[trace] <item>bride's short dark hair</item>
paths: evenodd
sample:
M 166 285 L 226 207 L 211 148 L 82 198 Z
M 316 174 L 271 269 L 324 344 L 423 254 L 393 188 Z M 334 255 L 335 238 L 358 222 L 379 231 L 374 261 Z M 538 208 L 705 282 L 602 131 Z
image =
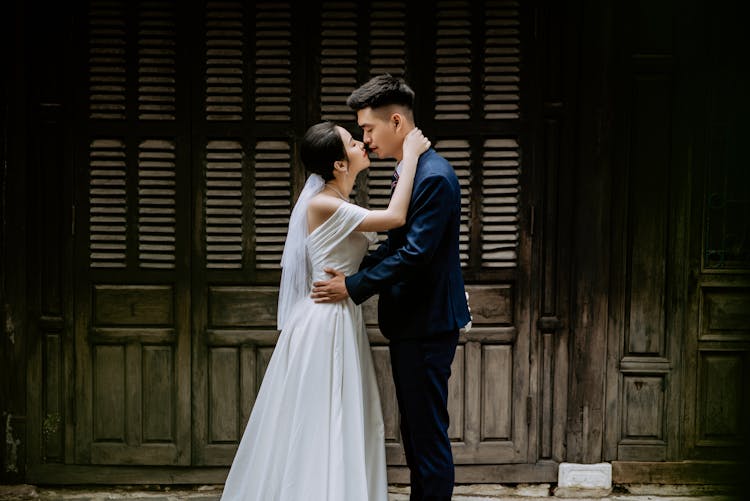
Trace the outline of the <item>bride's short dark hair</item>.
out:
M 334 162 L 346 159 L 346 151 L 340 135 L 334 123 L 327 121 L 311 126 L 303 136 L 300 147 L 300 158 L 307 171 L 318 174 L 326 181 L 333 180 Z

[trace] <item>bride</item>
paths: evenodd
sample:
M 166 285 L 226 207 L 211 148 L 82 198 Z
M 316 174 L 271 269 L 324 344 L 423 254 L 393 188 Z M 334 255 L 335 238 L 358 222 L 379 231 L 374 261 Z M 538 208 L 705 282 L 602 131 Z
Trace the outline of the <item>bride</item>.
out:
M 378 390 L 361 308 L 349 299 L 338 303 L 316 303 L 309 297 L 313 281 L 328 279 L 325 269 L 337 269 L 348 275 L 356 271 L 377 231 L 383 231 L 402 226 L 405 221 L 419 155 L 429 148 L 430 143 L 418 129 L 411 131 L 404 141 L 400 176 L 387 210 L 368 210 L 349 202 L 349 196 L 358 173 L 369 167 L 370 161 L 363 143 L 354 139 L 348 131 L 329 122 L 311 126 L 302 140 L 300 153 L 302 161 L 310 175 L 293 210 L 281 263 L 282 268 L 277 321 L 281 332 L 225 485 L 221 500 L 296 501 L 388 501 L 383 424 Z

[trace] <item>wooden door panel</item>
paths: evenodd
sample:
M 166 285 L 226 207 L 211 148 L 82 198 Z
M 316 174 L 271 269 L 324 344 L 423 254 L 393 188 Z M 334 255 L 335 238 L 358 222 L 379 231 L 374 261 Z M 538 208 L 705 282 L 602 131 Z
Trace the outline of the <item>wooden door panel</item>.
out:
M 142 375 L 143 385 L 142 405 L 143 413 L 143 428 L 142 443 L 167 443 L 175 440 L 175 432 L 174 427 L 177 404 L 175 397 L 176 382 L 174 377 L 175 367 L 175 359 L 173 347 L 169 345 L 143 345 L 141 357 L 143 370 Z
M 474 326 L 470 332 L 461 334 L 451 370 L 448 392 L 448 406 L 450 418 L 449 434 L 456 464 L 467 464 L 522 461 L 526 456 L 527 435 L 526 412 L 528 367 L 517 354 L 516 331 L 514 327 L 495 324 L 509 322 L 512 317 L 512 300 L 508 297 L 512 288 L 505 286 L 468 286 L 474 317 Z M 398 409 L 386 341 L 377 329 L 377 296 L 364 303 L 364 314 L 372 346 L 386 428 L 387 458 L 389 464 L 406 464 L 400 440 Z
M 512 411 L 513 407 L 512 394 L 513 377 L 512 348 L 507 345 L 483 345 L 481 356 L 481 399 L 483 403 L 482 408 L 480 437 L 481 441 L 491 441 L 508 440 L 512 438 Z
M 93 411 L 94 415 L 93 424 L 93 441 L 109 441 L 121 443 L 125 443 L 126 396 L 125 391 L 126 384 L 125 345 L 104 345 L 95 347 L 93 351 Z
M 155 285 L 151 286 L 135 285 L 94 285 L 93 289 L 94 297 L 94 324 L 98 327 L 141 325 L 156 326 L 168 326 L 174 324 L 174 307 L 173 288 L 168 285 Z
M 215 346 L 208 346 L 208 403 L 199 416 L 204 421 L 196 424 L 197 430 L 206 438 L 202 447 L 198 451 L 201 463 L 207 465 L 227 465 L 231 463 L 246 426 L 259 389 L 262 378 L 273 350 L 272 346 L 263 346 L 244 337 L 241 344 L 230 345 L 226 340 Z
M 76 113 L 76 143 L 71 146 L 77 159 L 75 175 L 75 355 L 76 388 L 75 459 L 79 464 L 186 465 L 190 463 L 190 313 L 191 309 L 190 264 L 190 156 L 188 112 L 185 99 L 190 91 L 181 50 L 177 50 L 185 18 L 179 16 L 176 3 L 131 3 L 90 0 L 79 10 L 81 28 L 78 61 L 85 69 L 75 87 L 77 100 L 84 105 Z
M 725 353 L 707 350 L 701 352 L 698 369 L 699 378 L 698 387 L 696 447 L 732 447 L 744 440 L 743 406 L 749 393 L 746 388 L 750 366 L 748 353 Z
M 101 285 L 92 287 L 92 324 L 88 338 L 90 362 L 90 382 L 84 385 L 90 388 L 90 403 L 91 441 L 87 453 L 92 464 L 185 464 L 189 456 L 184 451 L 184 440 L 189 421 L 185 415 L 186 403 L 180 391 L 186 380 L 178 366 L 177 340 L 174 316 L 174 291 L 171 286 Z M 81 429 L 81 435 L 86 436 L 85 429 Z
M 241 437 L 239 418 L 240 418 L 239 399 L 240 387 L 238 375 L 240 374 L 238 349 L 233 347 L 214 347 L 209 352 L 208 366 L 209 370 L 209 390 L 208 411 L 209 443 L 237 442 Z
M 466 404 L 465 400 L 466 376 L 465 351 L 465 345 L 457 346 L 455 357 L 451 367 L 451 375 L 448 386 L 448 408 L 450 420 L 448 435 L 452 442 L 463 442 L 465 425 L 465 414 Z
M 195 382 L 194 423 L 194 437 L 199 437 L 194 460 L 200 465 L 227 465 L 231 463 L 248 420 L 279 333 L 275 330 L 277 293 L 276 289 L 271 287 L 210 286 L 207 296 L 208 325 L 199 351 L 201 371 L 205 370 L 205 375 Z
M 391 372 L 390 354 L 387 346 L 382 344 L 382 336 L 373 332 L 371 340 L 373 362 L 377 379 L 382 412 L 383 416 L 386 447 L 389 463 L 392 459 L 396 462 L 402 453 L 399 448 L 398 442 L 400 437 L 398 404 Z
M 747 420 L 750 413 L 750 389 L 746 383 L 750 378 L 750 291 L 746 282 L 732 286 L 731 280 L 713 280 L 716 284 L 700 286 L 699 325 L 697 329 L 697 347 L 694 382 L 695 401 L 689 421 L 690 427 L 688 436 L 691 447 L 690 453 L 694 458 L 705 459 L 718 457 L 731 458 L 741 457 L 744 449 L 740 444 L 746 443 L 748 428 Z

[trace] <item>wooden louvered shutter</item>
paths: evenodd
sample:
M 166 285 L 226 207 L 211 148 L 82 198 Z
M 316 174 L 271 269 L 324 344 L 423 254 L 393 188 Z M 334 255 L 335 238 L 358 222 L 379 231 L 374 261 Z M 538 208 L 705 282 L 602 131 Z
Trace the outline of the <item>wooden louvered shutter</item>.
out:
M 162 140 L 148 140 L 140 142 L 138 150 L 138 240 L 139 262 L 141 268 L 166 269 L 174 269 L 176 252 L 176 158 L 174 142 Z
M 241 269 L 243 265 L 243 166 L 244 160 L 242 146 L 238 141 L 208 140 L 205 152 L 205 222 L 206 268 L 211 269 Z
M 521 180 L 519 139 L 520 129 L 520 15 L 515 1 L 486 1 L 481 17 L 474 14 L 468 2 L 442 1 L 437 3 L 434 106 L 435 129 L 442 136 L 435 148 L 445 156 L 458 159 L 463 151 L 469 153 L 461 163 L 466 169 L 459 172 L 464 198 L 464 215 L 474 214 L 473 218 L 466 218 L 461 230 L 462 262 L 468 279 L 483 281 L 499 276 L 491 270 L 517 267 L 516 250 L 518 242 L 518 194 Z M 441 138 L 446 130 L 462 132 L 451 137 Z M 485 131 L 494 129 L 507 131 L 502 135 Z M 481 19 L 483 25 L 477 26 L 476 19 Z
M 368 78 L 384 73 L 389 73 L 395 76 L 404 77 L 406 70 L 406 2 L 394 2 L 373 2 L 369 12 L 369 27 L 368 31 L 369 39 L 367 45 L 362 51 L 366 51 L 369 64 L 366 69 Z M 361 196 L 359 201 L 367 204 L 370 208 L 379 209 L 385 208 L 390 200 L 392 175 L 395 169 L 395 161 L 391 159 L 382 159 L 372 158 L 371 165 L 367 172 L 367 184 L 366 196 Z M 349 110 L 351 119 L 356 120 L 353 111 Z M 362 135 L 360 130 L 355 129 L 358 137 Z
M 433 103 L 427 123 L 434 132 L 434 148 L 452 163 L 461 184 L 462 204 L 459 250 L 474 319 L 474 329 L 462 336 L 453 366 L 449 404 L 452 419 L 449 431 L 457 464 L 523 461 L 527 454 L 528 428 L 524 425 L 527 419 L 529 334 L 531 327 L 524 309 L 528 307 L 528 284 L 521 280 L 528 272 L 530 243 L 521 237 L 522 229 L 519 217 L 524 179 L 521 163 L 520 132 L 521 15 L 516 0 L 493 0 L 481 3 L 445 0 L 435 5 Z
M 210 1 L 183 7 L 170 2 L 126 2 L 93 0 L 86 22 L 89 30 L 80 155 L 81 162 L 76 224 L 78 265 L 87 272 L 76 285 L 76 336 L 83 349 L 77 369 L 86 375 L 78 389 L 77 458 L 80 463 L 184 464 L 229 465 L 278 335 L 275 321 L 279 264 L 292 203 L 304 180 L 298 165 L 295 139 L 320 118 L 334 120 L 361 136 L 345 97 L 364 80 L 386 71 L 406 78 L 418 94 L 417 121 L 456 170 L 462 189 L 460 254 L 474 309 L 475 330 L 460 339 L 450 384 L 451 435 L 457 464 L 522 462 L 528 376 L 528 316 L 522 312 L 529 242 L 520 217 L 526 185 L 520 136 L 520 15 L 515 1 L 440 1 L 428 13 L 405 1 L 317 3 L 293 9 L 291 2 Z M 389 464 L 404 464 L 387 348 L 377 329 L 374 301 L 364 306 L 383 403 Z M 375 160 L 355 187 L 355 201 L 380 209 L 388 203 L 394 160 Z M 116 399 L 105 389 L 139 388 L 134 399 Z
M 124 268 L 126 264 L 127 234 L 127 207 L 125 147 L 121 140 L 113 139 L 96 139 L 90 143 L 89 158 L 90 173 L 89 192 L 90 207 L 89 216 L 90 266 L 98 268 Z
M 525 400 L 527 380 L 524 376 L 528 345 L 525 337 L 519 340 L 515 333 L 528 330 L 527 320 L 516 312 L 526 300 L 516 278 L 525 271 L 519 268 L 520 223 L 519 212 L 522 179 L 520 143 L 520 13 L 515 1 L 504 0 L 474 3 L 468 1 L 439 1 L 430 13 L 421 12 L 404 2 L 322 2 L 320 12 L 320 119 L 334 120 L 361 136 L 355 113 L 344 105 L 349 92 L 371 77 L 386 72 L 405 77 L 417 94 L 417 123 L 430 135 L 435 149 L 452 164 L 460 181 L 462 196 L 460 243 L 461 262 L 475 309 L 475 332 L 463 337 L 453 365 L 449 404 L 452 419 L 449 431 L 458 463 L 517 461 L 525 455 L 525 406 L 514 403 Z M 381 391 L 389 464 L 402 464 L 397 410 L 390 372 L 387 349 L 378 333 L 374 299 L 365 305 Z M 353 196 L 357 202 L 372 208 L 385 208 L 390 198 L 391 177 L 397 162 L 373 158 L 367 174 L 358 180 Z M 421 32 L 428 40 L 417 39 L 406 20 L 418 16 L 433 33 Z M 420 64 L 432 56 L 433 65 Z
M 248 281 L 273 283 L 278 279 L 279 261 L 292 201 L 291 108 L 291 9 L 287 3 L 262 3 L 249 10 L 240 2 L 207 2 L 205 20 L 204 121 L 206 130 L 202 177 L 205 183 L 203 215 L 204 223 L 205 266 L 209 270 L 231 269 L 241 270 Z M 255 125 L 264 122 L 270 123 L 267 128 Z M 253 74 L 248 74 L 247 67 L 253 67 Z M 226 127 L 236 121 L 237 127 Z M 277 270 L 269 274 L 265 270 Z
M 87 104 L 82 120 L 78 158 L 86 159 L 77 169 L 76 222 L 76 362 L 80 376 L 77 388 L 76 459 L 78 463 L 182 465 L 190 463 L 189 307 L 189 249 L 177 243 L 189 241 L 188 224 L 190 189 L 184 117 L 178 118 L 177 102 L 187 83 L 178 80 L 176 5 L 169 2 L 147 1 L 137 3 L 91 0 L 87 14 L 87 87 L 81 87 L 81 101 Z
M 356 2 L 323 2 L 321 8 L 321 51 L 320 74 L 320 119 L 346 123 L 352 121 L 352 113 L 346 104 L 346 99 L 358 84 L 357 71 L 358 49 L 357 37 L 358 23 Z
M 356 124 L 356 113 L 345 104 L 349 94 L 365 80 L 386 72 L 403 78 L 406 70 L 406 3 L 402 1 L 385 2 L 373 2 L 369 5 L 352 2 L 322 2 L 320 14 L 321 31 L 320 52 L 320 119 L 334 121 L 351 130 L 356 137 L 361 137 L 361 133 Z M 352 195 L 356 202 L 368 207 L 381 209 L 387 206 L 391 192 L 391 180 L 395 167 L 394 159 L 378 159 L 373 157 L 366 176 L 359 178 Z
M 195 178 L 200 180 L 197 212 L 201 214 L 194 231 L 203 238 L 195 240 L 194 288 L 199 299 L 193 310 L 193 323 L 199 335 L 195 347 L 197 362 L 194 395 L 200 409 L 194 417 L 195 460 L 199 465 L 223 465 L 231 463 L 276 339 L 276 303 L 281 259 L 297 178 L 294 171 L 294 144 L 292 139 L 304 126 L 299 120 L 292 96 L 300 54 L 296 53 L 292 27 L 293 11 L 289 2 L 209 2 L 203 6 L 203 35 L 199 52 L 203 60 L 194 73 L 204 105 L 194 116 L 195 145 L 199 152 L 195 167 Z
M 354 2 L 330 2 L 324 1 L 318 14 L 321 26 L 319 79 L 320 85 L 320 120 L 331 120 L 348 129 L 357 137 L 363 135 L 356 122 L 356 113 L 346 105 L 346 99 L 356 87 L 372 76 L 387 72 L 397 76 L 404 76 L 406 72 L 406 2 L 401 1 L 360 3 Z M 373 359 L 377 374 L 385 423 L 385 435 L 388 463 L 395 464 L 401 462 L 402 451 L 398 426 L 398 411 L 390 368 L 388 349 L 384 339 L 377 331 L 375 314 L 376 302 L 372 300 L 365 304 L 371 336 Z M 361 205 L 375 209 L 381 209 L 387 206 L 391 193 L 391 178 L 395 168 L 395 160 L 371 158 L 371 165 L 367 172 L 359 177 L 351 197 Z

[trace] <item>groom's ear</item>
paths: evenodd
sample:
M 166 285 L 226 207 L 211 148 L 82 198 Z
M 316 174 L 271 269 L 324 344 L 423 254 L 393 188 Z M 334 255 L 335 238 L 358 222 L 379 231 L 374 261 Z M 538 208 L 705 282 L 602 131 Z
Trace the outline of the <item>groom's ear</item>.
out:
M 400 114 L 396 112 L 397 113 L 392 113 L 391 118 L 391 124 L 393 125 L 394 129 L 395 132 L 399 132 L 402 124 L 403 124 L 403 118 Z

